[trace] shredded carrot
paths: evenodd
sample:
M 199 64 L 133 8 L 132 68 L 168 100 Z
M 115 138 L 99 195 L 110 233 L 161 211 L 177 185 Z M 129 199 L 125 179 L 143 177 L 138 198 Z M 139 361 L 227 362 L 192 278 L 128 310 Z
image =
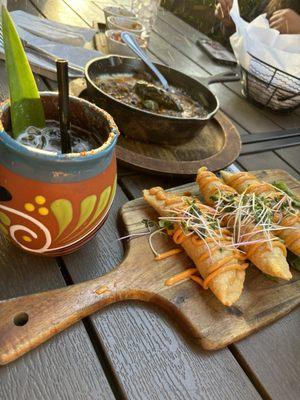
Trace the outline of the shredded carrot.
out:
M 193 280 L 205 289 L 205 290 L 208 289 L 208 286 L 212 279 L 213 279 L 221 273 L 226 272 L 233 270 L 238 270 L 242 271 L 246 269 L 248 267 L 248 263 L 245 263 L 241 265 L 240 264 L 236 264 L 226 265 L 214 270 L 214 271 L 209 274 L 205 280 L 202 280 L 199 276 L 195 275 L 194 274 L 199 271 L 195 268 L 191 268 L 168 279 L 165 283 L 165 285 L 170 286 L 171 286 L 184 280 L 188 277 Z
M 168 198 L 165 200 L 165 204 L 168 205 L 170 205 L 178 203 L 182 203 L 182 199 L 181 199 L 177 197 L 170 197 L 172 198 Z
M 99 295 L 103 294 L 104 293 L 109 291 L 108 287 L 107 286 L 103 286 L 95 290 L 95 293 Z
M 211 280 L 221 273 L 226 272 L 233 270 L 245 270 L 248 266 L 248 264 L 246 263 L 242 265 L 238 264 L 226 265 L 216 270 L 210 274 L 208 276 L 204 281 L 203 284 L 204 289 L 208 288 L 208 286 Z
M 210 248 L 211 249 L 206 251 L 199 257 L 198 261 L 199 263 L 202 262 L 211 256 L 212 256 L 213 253 L 221 249 L 220 248 L 217 244 L 217 246 Z
M 190 268 L 172 277 L 165 281 L 165 285 L 167 286 L 171 286 L 189 277 L 197 272 L 197 268 Z
M 221 259 L 214 264 L 212 269 L 209 273 L 209 275 L 222 267 L 223 267 L 223 265 L 235 260 L 236 259 L 235 255 L 231 255 L 226 257 L 225 257 Z
M 185 241 L 187 237 L 184 234 L 180 228 L 178 228 L 175 232 L 173 236 L 173 241 L 177 244 L 181 244 Z
M 204 289 L 205 289 L 203 285 L 203 281 L 199 276 L 191 275 L 190 278 L 191 279 L 197 283 Z
M 175 248 L 173 249 L 172 249 L 166 252 L 162 253 L 155 257 L 155 260 L 161 260 L 169 257 L 182 252 L 183 250 L 180 248 Z

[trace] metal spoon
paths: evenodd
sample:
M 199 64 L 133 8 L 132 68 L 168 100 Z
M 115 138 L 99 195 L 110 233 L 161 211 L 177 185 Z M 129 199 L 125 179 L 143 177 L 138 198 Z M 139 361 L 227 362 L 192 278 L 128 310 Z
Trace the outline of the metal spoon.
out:
M 135 54 L 144 61 L 146 65 L 150 68 L 157 77 L 166 91 L 169 91 L 170 89 L 168 82 L 152 62 L 149 58 L 140 47 L 136 39 L 135 35 L 132 34 L 128 32 L 121 32 L 121 37 L 124 43 L 126 43 Z

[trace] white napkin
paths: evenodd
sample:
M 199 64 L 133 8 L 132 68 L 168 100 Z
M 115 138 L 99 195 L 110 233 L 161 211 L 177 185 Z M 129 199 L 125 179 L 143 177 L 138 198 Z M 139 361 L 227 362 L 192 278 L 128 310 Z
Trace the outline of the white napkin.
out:
M 76 27 L 45 19 L 42 19 L 36 16 L 32 15 L 20 10 L 11 12 L 12 18 L 17 26 L 22 28 L 35 35 L 46 39 L 54 42 L 58 42 L 64 44 L 76 46 L 84 46 L 86 42 L 90 42 L 95 34 L 95 30 L 88 28 Z
M 281 34 L 275 29 L 271 28 L 265 14 L 259 15 L 256 19 L 249 23 L 241 18 L 239 9 L 238 0 L 234 0 L 230 14 L 236 26 L 236 33 L 230 37 L 230 42 L 237 60 L 240 65 L 249 73 L 247 79 L 243 78 L 242 82 L 247 85 L 247 90 L 248 96 L 265 105 L 269 105 L 273 110 L 282 109 L 289 109 L 293 101 L 293 107 L 300 103 L 300 35 L 289 35 Z
M 300 77 L 300 35 L 294 34 L 295 35 L 281 34 L 276 30 L 271 28 L 265 14 L 260 15 L 256 19 L 249 23 L 241 18 L 239 10 L 238 0 L 234 0 L 230 14 L 236 26 L 236 33 L 231 36 L 230 41 L 236 57 L 240 64 L 248 71 L 251 63 L 251 57 L 248 53 L 273 66 L 296 77 Z
M 87 62 L 103 54 L 98 51 L 85 48 L 83 46 L 90 42 L 95 34 L 95 30 L 86 28 L 71 26 L 44 19 L 42 19 L 22 11 L 18 11 L 10 12 L 15 23 L 20 37 L 27 42 L 51 53 L 57 57 L 66 59 L 72 64 L 69 68 L 69 76 L 72 78 L 83 76 L 83 72 L 81 72 L 72 67 L 72 65 L 79 67 L 84 68 Z M 47 59 L 36 51 L 24 47 L 30 64 L 34 72 L 52 79 L 56 79 L 56 69 L 55 62 Z M 0 56 L 4 59 L 4 49 L 0 46 Z

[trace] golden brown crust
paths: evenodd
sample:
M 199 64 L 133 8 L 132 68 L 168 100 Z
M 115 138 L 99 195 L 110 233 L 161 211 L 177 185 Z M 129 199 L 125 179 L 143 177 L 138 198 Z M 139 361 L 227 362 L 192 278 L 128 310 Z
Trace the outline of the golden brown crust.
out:
M 222 171 L 222 177 L 225 182 L 236 190 L 240 193 L 242 193 L 246 191 L 250 193 L 254 193 L 258 195 L 274 193 L 280 194 L 273 186 L 265 182 L 258 180 L 255 176 L 245 172 L 243 172 L 236 174 L 232 174 L 228 172 Z M 299 213 L 296 217 L 289 216 L 285 217 L 280 223 L 281 226 L 290 227 L 292 229 L 278 230 L 275 234 L 282 239 L 285 243 L 288 249 L 292 252 L 298 256 L 300 256 L 300 218 Z
M 236 257 L 236 250 L 228 249 L 220 250 L 220 246 L 216 246 L 215 241 L 210 241 L 206 244 L 201 238 L 193 236 L 183 236 L 177 226 L 172 235 L 174 241 L 182 246 L 188 255 L 194 262 L 198 270 L 205 281 L 219 266 L 226 267 L 236 264 L 242 269 L 244 262 Z M 216 296 L 223 304 L 228 306 L 237 301 L 241 294 L 245 277 L 245 271 L 235 269 L 222 272 L 212 277 L 208 284 L 209 287 Z M 168 192 L 164 192 L 161 188 L 153 188 L 143 192 L 145 200 L 162 216 L 169 216 L 172 212 L 172 208 L 180 208 L 184 209 L 186 205 L 185 197 L 180 197 Z M 206 206 L 197 201 L 197 206 L 202 207 L 201 211 L 205 212 Z M 224 242 L 227 240 L 224 236 Z M 210 255 L 207 246 L 209 247 Z
M 273 240 L 271 248 L 267 243 L 263 243 L 259 246 L 255 244 L 244 245 L 242 250 L 246 252 L 248 258 L 263 272 L 269 275 L 287 280 L 291 279 L 292 277 L 286 258 L 286 251 L 279 240 Z M 197 175 L 197 182 L 202 195 L 209 201 L 210 205 L 214 205 L 212 198 L 213 195 L 219 192 L 226 193 L 238 193 L 235 189 L 225 184 L 213 173 L 203 168 L 200 168 Z M 254 229 L 259 230 L 259 225 L 257 228 L 252 224 L 248 224 L 242 233 L 243 234 L 251 233 Z M 262 232 L 255 234 L 255 240 L 265 241 L 265 237 Z M 232 220 L 226 220 L 230 227 L 233 223 Z M 270 237 L 274 239 L 274 235 Z M 240 173 L 239 176 L 243 176 Z

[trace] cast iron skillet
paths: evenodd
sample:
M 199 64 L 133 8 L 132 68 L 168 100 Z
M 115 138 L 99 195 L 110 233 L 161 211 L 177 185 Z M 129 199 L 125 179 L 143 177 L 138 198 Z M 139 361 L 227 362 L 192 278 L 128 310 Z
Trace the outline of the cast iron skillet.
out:
M 87 65 L 85 71 L 85 75 L 87 83 L 87 90 L 90 98 L 99 106 L 107 111 L 112 115 L 120 130 L 124 135 L 138 140 L 143 141 L 166 144 L 179 144 L 191 139 L 200 132 L 210 118 L 212 118 L 219 109 L 219 103 L 217 97 L 209 90 L 208 85 L 212 83 L 221 82 L 237 81 L 241 77 L 235 72 L 228 72 L 206 78 L 201 78 L 201 82 L 174 69 L 155 63 L 156 67 L 160 70 L 170 84 L 183 89 L 195 99 L 199 101 L 206 109 L 208 113 L 206 117 L 202 118 L 182 118 L 162 115 L 152 112 L 139 109 L 115 99 L 98 88 L 94 82 L 96 78 L 102 75 L 121 73 L 135 73 L 139 71 L 151 72 L 147 66 L 140 60 L 135 58 L 112 55 L 98 58 L 90 61 Z

